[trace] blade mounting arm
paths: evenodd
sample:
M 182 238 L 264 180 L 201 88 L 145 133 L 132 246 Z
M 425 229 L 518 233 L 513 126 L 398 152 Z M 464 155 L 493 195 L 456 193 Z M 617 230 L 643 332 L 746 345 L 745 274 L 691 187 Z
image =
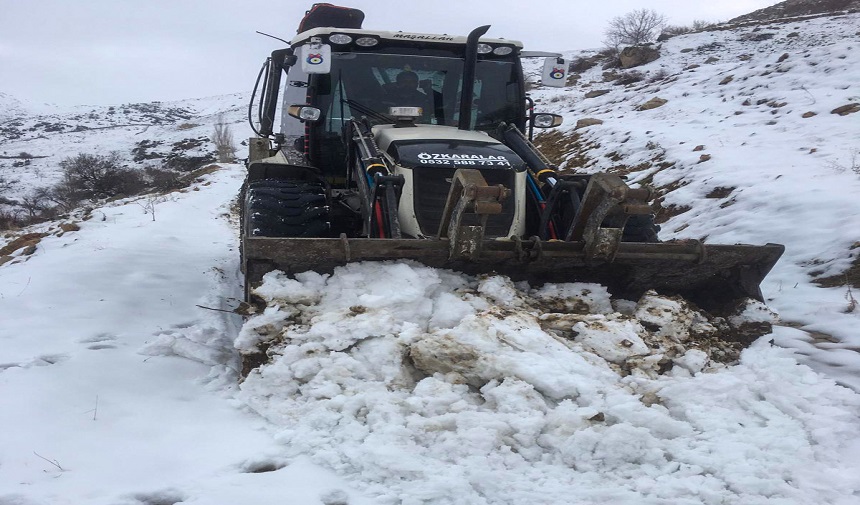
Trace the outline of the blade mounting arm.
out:
M 454 174 L 438 232 L 439 238 L 449 238 L 450 258 L 474 261 L 480 257 L 487 219 L 492 214 L 502 213 L 502 203 L 510 194 L 510 190 L 502 185 L 488 186 L 480 171 L 472 169 L 458 169 Z M 465 225 L 462 220 L 468 212 L 479 216 L 480 225 Z
M 565 235 L 565 241 L 585 241 L 585 253 L 588 260 L 612 262 L 621 243 L 624 227 L 629 216 L 639 214 L 649 214 L 651 210 L 648 201 L 654 196 L 649 188 L 634 189 L 629 187 L 618 175 L 599 173 L 591 176 L 580 206 Z

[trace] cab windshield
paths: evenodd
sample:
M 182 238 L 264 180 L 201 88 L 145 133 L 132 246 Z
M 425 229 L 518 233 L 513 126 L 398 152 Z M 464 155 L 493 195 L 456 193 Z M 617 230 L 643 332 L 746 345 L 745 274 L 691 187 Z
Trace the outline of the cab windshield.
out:
M 417 123 L 455 126 L 459 124 L 460 96 L 464 63 L 461 58 L 396 54 L 356 53 L 333 53 L 331 74 L 319 76 L 316 100 L 323 112 L 323 130 L 338 134 L 351 117 L 359 118 L 363 116 L 375 124 L 394 121 L 388 114 L 391 106 L 408 106 L 421 107 L 422 115 L 417 119 Z M 477 65 L 470 125 L 472 129 L 492 129 L 502 121 L 518 124 L 525 110 L 516 66 L 513 60 L 480 60 Z

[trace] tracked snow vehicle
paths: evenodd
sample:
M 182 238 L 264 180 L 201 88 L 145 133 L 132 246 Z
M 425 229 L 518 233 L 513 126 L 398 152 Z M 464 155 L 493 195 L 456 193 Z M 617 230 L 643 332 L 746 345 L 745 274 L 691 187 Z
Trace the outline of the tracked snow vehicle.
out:
M 242 260 L 247 298 L 264 274 L 277 268 L 291 274 L 307 270 L 326 271 L 351 261 L 410 260 L 473 274 L 495 272 L 538 283 L 580 281 L 601 283 L 617 296 L 636 299 L 647 290 L 683 295 L 704 308 L 717 309 L 743 297 L 762 299 L 759 284 L 783 252 L 783 245 L 705 245 L 697 241 L 659 242 L 648 201 L 654 196 L 648 188 L 632 188 L 612 174 L 577 175 L 561 173 L 529 142 L 534 129 L 560 125 L 560 116 L 535 113 L 525 90 L 521 58 L 545 57 L 543 85 L 564 86 L 568 64 L 557 55 L 524 52 L 520 42 L 482 37 L 490 27 L 480 27 L 465 37 L 361 29 L 362 12 L 318 3 L 307 14 L 290 46 L 273 52 L 261 70 L 248 113 L 258 136 L 249 140 L 248 176 L 242 194 Z M 276 115 L 280 110 L 280 129 L 275 130 Z

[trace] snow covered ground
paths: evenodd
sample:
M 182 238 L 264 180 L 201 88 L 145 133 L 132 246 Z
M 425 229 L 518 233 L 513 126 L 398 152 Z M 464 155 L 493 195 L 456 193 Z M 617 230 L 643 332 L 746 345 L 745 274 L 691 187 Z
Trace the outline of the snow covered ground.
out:
M 273 438 L 273 427 L 231 398 L 236 387 L 236 358 L 231 341 L 242 321 L 235 316 L 212 310 L 231 306 L 241 293 L 237 267 L 236 232 L 229 220 L 229 209 L 245 169 L 234 164 L 184 193 L 176 193 L 156 205 L 155 219 L 136 200 L 100 208 L 84 220 L 82 215 L 71 219 L 81 230 L 64 232 L 56 226 L 35 231 L 47 233 L 28 260 L 0 268 L 0 427 L 0 504 L 56 504 L 275 503 L 289 496 L 297 503 L 315 503 L 321 494 L 346 488 L 332 473 L 300 459 L 287 461 Z M 148 357 L 158 349 L 146 344 L 179 340 L 173 352 L 195 359 Z
M 580 142 L 590 146 L 586 170 L 624 169 L 632 182 L 646 182 L 667 193 L 661 205 L 680 212 L 662 225 L 661 238 L 698 238 L 710 243 L 779 243 L 787 245 L 784 256 L 762 285 L 770 305 L 780 313 L 784 322 L 818 334 L 790 332 L 778 336 L 779 343 L 796 349 L 844 383 L 860 391 L 860 358 L 859 309 L 847 312 L 858 293 L 849 289 L 849 282 L 835 282 L 840 287 L 820 288 L 810 279 L 844 276 L 851 264 L 860 265 L 860 144 L 860 114 L 833 114 L 837 108 L 853 104 L 860 110 L 860 55 L 860 14 L 856 14 L 693 34 L 670 39 L 662 45 L 662 58 L 632 70 L 641 73 L 645 80 L 624 87 L 606 82 L 600 65 L 582 73 L 575 89 L 534 91 L 539 110 L 564 114 L 569 129 L 584 117 L 602 120 L 602 124 L 579 129 Z M 654 97 L 667 100 L 666 104 L 650 110 L 637 110 Z M 610 90 L 600 97 L 584 98 L 586 91 Z M 571 152 L 568 161 L 561 166 L 573 167 L 576 152 Z
M 697 343 L 723 329 L 681 302 L 652 295 L 637 301 L 612 300 L 600 285 L 567 284 L 532 287 L 495 276 L 476 278 L 408 263 L 352 264 L 327 277 L 309 273 L 291 279 L 272 273 L 259 293 L 271 303 L 266 311 L 245 321 L 231 312 L 241 296 L 236 231 L 230 209 L 244 174 L 241 165 L 226 165 L 184 190 L 150 202 L 146 197 L 121 201 L 28 230 L 35 249 L 20 248 L 0 272 L 0 505 L 91 504 L 95 505 L 228 504 L 475 504 L 534 503 L 779 504 L 860 502 L 860 337 L 856 330 L 860 309 L 847 313 L 846 287 L 820 288 L 811 279 L 843 272 L 856 257 L 860 231 L 859 175 L 850 166 L 860 132 L 859 115 L 838 116 L 831 109 L 858 101 L 857 15 L 673 38 L 664 44 L 663 57 L 643 70 L 665 69 L 666 78 L 625 88 L 604 83 L 599 67 L 584 73 L 575 89 L 535 91 L 541 109 L 564 113 L 570 129 L 579 117 L 601 118 L 605 123 L 576 131 L 592 145 L 588 170 L 639 166 L 630 177 L 669 190 L 662 207 L 690 208 L 663 223 L 663 237 L 706 237 L 709 243 L 785 243 L 788 251 L 762 286 L 770 306 L 795 327 L 778 325 L 729 365 L 732 349 Z M 279 357 L 237 386 L 238 352 L 274 337 Z M 109 134 L 88 133 L 80 149 L 131 149 L 142 126 Z M 72 154 L 75 131 L 52 137 L 43 131 L 26 142 L 54 154 L 56 142 Z M 185 138 L 180 117 L 149 130 Z M 669 101 L 660 108 L 638 112 L 635 107 L 656 95 Z M 773 316 L 754 304 L 745 317 L 766 321 Z M 611 89 L 602 97 L 582 99 L 585 89 Z M 759 41 L 738 41 L 748 33 L 775 33 Z M 5 140 L 1 150 L 18 151 L 23 140 Z M 218 115 L 221 104 L 194 113 Z

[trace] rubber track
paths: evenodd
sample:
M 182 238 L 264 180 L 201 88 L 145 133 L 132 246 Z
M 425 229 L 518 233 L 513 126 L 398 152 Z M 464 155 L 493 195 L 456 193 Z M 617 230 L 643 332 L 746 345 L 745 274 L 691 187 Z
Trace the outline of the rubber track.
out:
M 329 214 L 324 189 L 321 183 L 275 179 L 266 179 L 251 182 L 248 187 L 246 202 L 247 229 L 250 235 L 268 237 L 320 237 L 325 236 L 330 227 L 328 220 Z

